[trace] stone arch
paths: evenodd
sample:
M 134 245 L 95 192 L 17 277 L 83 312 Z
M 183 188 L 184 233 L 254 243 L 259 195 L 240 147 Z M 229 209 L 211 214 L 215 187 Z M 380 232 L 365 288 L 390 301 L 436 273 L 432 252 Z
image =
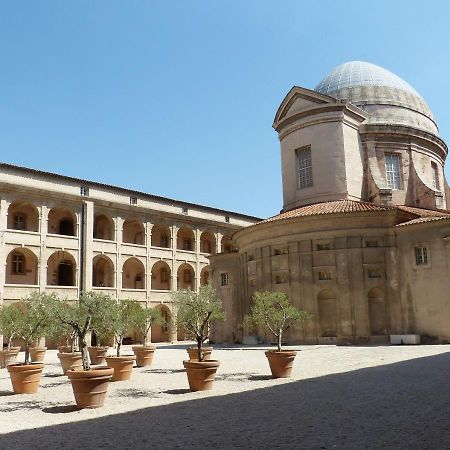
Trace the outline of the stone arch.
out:
M 201 234 L 200 239 L 200 252 L 205 253 L 211 254 L 215 254 L 216 240 L 214 234 L 208 231 L 205 231 Z
M 145 230 L 144 226 L 142 222 L 136 219 L 127 219 L 123 224 L 122 238 L 124 243 L 128 243 L 140 245 L 145 245 Z
M 195 245 L 195 238 L 193 230 L 187 227 L 182 227 L 178 230 L 177 237 L 177 249 L 187 251 L 194 251 L 196 250 Z
M 108 256 L 104 255 L 98 255 L 93 258 L 92 281 L 92 287 L 114 287 L 115 281 L 115 276 L 114 264 Z
M 368 292 L 369 325 L 370 327 L 370 335 L 383 335 L 387 334 L 387 326 L 386 309 L 384 293 L 382 289 L 375 287 Z
M 143 263 L 138 259 L 134 257 L 131 257 L 124 262 L 122 272 L 122 289 L 145 289 L 145 269 Z
M 154 290 L 171 290 L 171 272 L 170 267 L 165 261 L 159 261 L 154 264 L 152 268 L 151 289 Z
M 200 275 L 200 285 L 203 286 L 207 285 L 209 283 L 210 279 L 210 267 L 208 266 L 206 266 L 202 268 Z
M 337 301 L 335 293 L 329 289 L 323 289 L 318 295 L 318 310 L 320 330 L 320 336 L 325 337 L 337 337 Z
M 160 304 L 154 307 L 159 309 L 162 315 L 165 320 L 165 323 L 161 325 L 159 324 L 153 324 L 151 328 L 151 342 L 171 342 L 170 334 L 170 330 L 172 322 L 172 315 L 169 308 L 165 305 Z
M 177 290 L 184 289 L 188 289 L 195 290 L 195 270 L 191 265 L 187 263 L 182 263 L 178 269 L 177 274 Z
M 224 253 L 230 253 L 235 249 L 232 243 L 232 239 L 230 236 L 226 235 L 224 235 L 221 240 L 221 252 Z
M 49 211 L 48 220 L 48 233 L 52 234 L 56 234 L 70 236 L 76 236 L 76 217 L 74 213 L 70 210 L 66 208 L 53 208 Z
M 47 262 L 47 285 L 66 286 L 76 286 L 76 263 L 74 257 L 70 254 L 64 251 L 55 251 L 49 258 Z
M 9 253 L 6 260 L 6 269 L 5 280 L 6 284 L 37 285 L 38 283 L 38 258 L 30 249 L 19 247 L 21 248 L 16 248 Z
M 155 224 L 152 228 L 152 233 L 151 244 L 153 247 L 170 248 L 171 246 L 171 233 L 170 229 L 167 225 L 163 224 Z
M 7 228 L 15 230 L 37 232 L 39 231 L 39 214 L 38 210 L 34 204 L 27 202 L 18 201 L 11 204 L 8 209 Z
M 96 214 L 94 220 L 93 235 L 94 239 L 110 240 L 114 240 L 114 223 L 112 219 L 105 214 Z

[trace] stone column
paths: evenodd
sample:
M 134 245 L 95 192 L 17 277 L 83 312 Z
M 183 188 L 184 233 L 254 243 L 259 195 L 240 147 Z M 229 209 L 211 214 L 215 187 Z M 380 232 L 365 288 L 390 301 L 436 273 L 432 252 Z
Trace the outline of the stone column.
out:
M 40 215 L 39 219 L 40 223 L 39 227 L 40 235 L 40 249 L 38 265 L 38 279 L 39 291 L 42 292 L 45 290 L 47 283 L 47 260 L 50 255 L 47 254 L 46 247 L 46 240 L 48 232 L 48 219 L 49 209 L 47 203 L 42 203 L 40 210 Z
M 84 251 L 84 260 L 80 268 L 84 273 L 84 286 L 80 286 L 80 289 L 88 291 L 92 290 L 92 281 L 93 275 L 92 271 L 93 267 L 93 242 L 94 220 L 94 202 L 85 200 L 84 204 L 85 208 L 84 226 L 83 229 L 84 231 L 83 236 L 85 253 Z M 81 222 L 82 215 L 80 213 L 80 222 L 79 231 L 83 225 Z M 79 235 L 79 243 L 80 249 L 83 244 L 81 241 L 81 237 Z

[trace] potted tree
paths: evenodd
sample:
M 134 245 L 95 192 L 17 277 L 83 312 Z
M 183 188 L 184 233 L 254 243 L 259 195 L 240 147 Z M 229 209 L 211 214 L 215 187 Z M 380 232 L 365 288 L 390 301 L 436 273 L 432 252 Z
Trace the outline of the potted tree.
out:
M 102 319 L 105 327 L 114 335 L 116 342 L 116 356 L 109 356 L 105 357 L 108 367 L 114 368 L 114 374 L 111 381 L 125 381 L 130 379 L 134 362 L 136 358 L 134 355 L 122 355 L 121 352 L 123 339 L 129 331 L 133 321 L 133 316 L 136 310 L 133 306 L 134 302 L 130 300 L 120 300 L 117 302 L 111 299 L 108 304 Z
M 53 297 L 43 293 L 35 292 L 14 304 L 20 314 L 14 314 L 13 318 L 15 325 L 16 335 L 24 341 L 25 350 L 23 363 L 8 365 L 7 369 L 10 375 L 14 393 L 25 393 L 27 394 L 36 393 L 38 389 L 42 371 L 44 366 L 43 362 L 32 362 L 30 356 L 30 347 L 32 342 L 37 341 L 45 336 L 48 330 L 51 321 L 49 311 L 50 301 Z
M 220 363 L 216 360 L 205 360 L 203 344 L 208 339 L 210 331 L 210 326 L 212 321 L 224 320 L 224 315 L 221 302 L 211 285 L 200 286 L 199 292 L 192 291 L 188 289 L 175 292 L 172 295 L 177 312 L 177 324 L 182 328 L 197 341 L 197 359 L 182 362 L 186 370 L 189 384 L 191 391 L 206 390 L 212 389 L 215 374 Z
M 86 337 L 91 330 L 93 322 L 102 319 L 97 315 L 99 311 L 103 311 L 102 305 L 110 300 L 110 297 L 104 294 L 84 291 L 77 302 L 62 302 L 57 299 L 53 302 L 52 309 L 53 316 L 63 324 L 72 327 L 77 337 L 82 359 L 82 370 L 68 370 L 66 374 L 69 378 L 71 382 L 77 406 L 80 408 L 95 408 L 103 406 L 107 391 L 108 383 L 112 377 L 113 373 L 113 369 L 106 367 L 97 367 L 91 370 L 87 347 Z
M 109 342 L 114 337 L 107 325 L 109 325 L 101 318 L 110 316 L 108 308 L 111 308 L 113 299 L 109 298 L 99 303 L 96 316 L 100 320 L 94 320 L 92 327 L 92 332 L 95 333 L 95 345 L 88 347 L 91 364 L 96 365 L 100 365 L 105 363 L 105 359 L 110 345 L 101 345 L 105 342 Z
M 309 313 L 290 304 L 288 297 L 285 293 L 277 292 L 264 291 L 262 292 L 256 292 L 253 297 L 253 302 L 249 318 L 257 325 L 265 325 L 275 337 L 277 344 L 277 349 L 266 351 L 265 354 L 268 359 L 273 378 L 289 377 L 292 371 L 293 364 L 297 351 L 293 350 L 282 350 L 282 337 L 284 332 L 296 323 L 303 322 L 311 317 Z
M 3 368 L 10 364 L 14 364 L 20 351 L 20 347 L 12 347 L 12 341 L 17 333 L 16 328 L 17 318 L 20 313 L 19 309 L 13 304 L 0 306 L 0 334 L 3 334 L 7 338 L 8 342 L 6 349 L 0 349 L 0 368 Z
M 140 332 L 143 336 L 143 345 L 137 345 L 131 346 L 136 357 L 136 363 L 137 367 L 149 366 L 152 364 L 154 352 L 156 347 L 148 343 L 148 335 L 153 324 L 164 324 L 165 321 L 160 311 L 156 308 L 142 307 L 139 302 L 136 301 L 131 304 L 134 311 L 131 315 L 131 322 Z

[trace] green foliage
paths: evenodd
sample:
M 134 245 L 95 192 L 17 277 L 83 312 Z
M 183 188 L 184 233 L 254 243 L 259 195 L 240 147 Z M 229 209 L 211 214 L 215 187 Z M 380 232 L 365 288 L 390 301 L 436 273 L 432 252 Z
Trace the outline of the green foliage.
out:
M 31 343 L 40 339 L 45 336 L 50 332 L 52 323 L 51 309 L 51 305 L 56 297 L 54 294 L 40 293 L 36 291 L 25 298 L 20 300 L 13 305 L 20 313 L 13 312 L 11 317 L 14 321 L 14 335 L 22 339 L 25 344 L 25 355 L 24 364 L 30 364 L 29 351 Z
M 159 309 L 155 308 L 142 307 L 139 302 L 135 301 L 130 305 L 132 312 L 131 317 L 130 317 L 132 325 L 136 327 L 143 335 L 143 346 L 147 346 L 147 336 L 149 332 L 152 325 L 157 324 L 163 325 L 165 322 L 165 320 L 161 313 Z
M 13 304 L 5 305 L 0 306 L 0 333 L 6 336 L 8 340 L 8 351 L 11 347 L 12 341 L 17 334 L 16 328 L 19 321 L 19 317 L 21 313 L 14 302 Z
M 171 293 L 177 312 L 177 325 L 193 336 L 197 341 L 199 352 L 199 361 L 203 360 L 202 344 L 208 339 L 210 331 L 210 323 L 213 321 L 223 321 L 225 318 L 221 301 L 210 284 L 201 286 L 198 293 L 189 289 Z
M 309 319 L 311 316 L 309 313 L 290 304 L 288 296 L 284 293 L 280 292 L 262 291 L 264 292 L 256 292 L 253 297 L 253 303 L 251 309 L 250 320 L 257 325 L 263 325 L 267 327 L 277 339 L 278 350 L 281 351 L 281 341 L 283 332 L 296 323 L 302 322 Z

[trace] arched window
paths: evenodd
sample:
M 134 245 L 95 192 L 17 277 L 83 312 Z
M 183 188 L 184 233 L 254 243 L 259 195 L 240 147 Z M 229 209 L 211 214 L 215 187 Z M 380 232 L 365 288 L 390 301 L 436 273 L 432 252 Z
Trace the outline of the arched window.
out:
M 323 337 L 337 337 L 337 312 L 336 297 L 333 291 L 329 289 L 326 289 L 321 291 L 318 295 L 318 307 L 320 330 L 320 335 Z

